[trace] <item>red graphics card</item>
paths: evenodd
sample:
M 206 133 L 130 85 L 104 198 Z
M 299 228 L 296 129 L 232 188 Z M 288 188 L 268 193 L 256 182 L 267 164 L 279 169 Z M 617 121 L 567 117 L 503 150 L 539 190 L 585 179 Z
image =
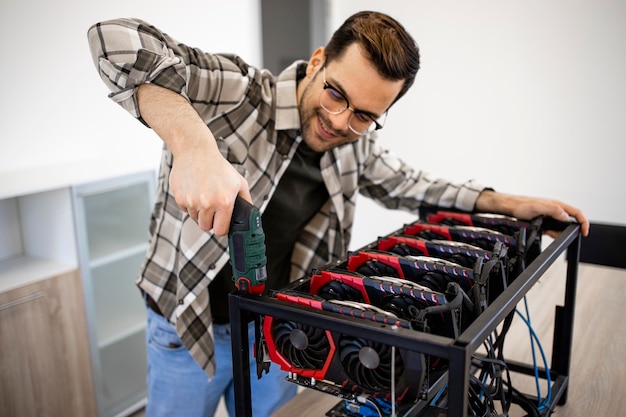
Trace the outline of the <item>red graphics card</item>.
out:
M 319 295 L 325 299 L 333 299 L 357 301 L 362 301 L 385 309 L 386 301 L 391 297 L 401 296 L 410 297 L 419 309 L 447 304 L 446 296 L 442 293 L 433 291 L 428 288 L 404 279 L 379 276 L 367 276 L 353 272 L 340 270 L 318 270 L 313 272 L 310 284 L 310 293 Z M 330 285 L 337 282 L 342 285 Z
M 458 264 L 437 258 L 427 257 L 404 257 L 386 252 L 372 251 L 361 251 L 348 256 L 347 269 L 368 276 L 388 276 L 406 279 L 437 292 L 445 293 L 450 282 L 457 282 L 463 291 L 468 291 L 474 286 L 474 274 L 473 269 L 464 267 Z
M 462 300 L 462 295 L 459 288 L 449 293 L 450 303 L 444 294 L 404 279 L 392 277 L 372 276 L 366 276 L 353 272 L 337 270 L 314 271 L 310 283 L 310 292 L 328 300 L 363 302 L 392 313 L 399 318 L 409 321 L 413 329 L 441 335 L 451 336 L 458 327 L 458 323 L 451 323 L 457 318 L 451 312 L 461 308 Z
M 318 389 L 346 398 L 354 397 L 364 394 L 387 401 L 394 398 L 397 403 L 412 403 L 418 399 L 424 378 L 425 360 L 422 354 L 393 347 L 382 343 L 348 335 L 333 332 L 294 321 L 265 316 L 263 326 L 264 335 L 271 360 L 284 370 L 290 372 L 291 379 L 302 384 L 315 384 Z M 368 304 L 350 301 L 326 300 L 316 295 L 292 290 L 288 292 L 279 292 L 275 294 L 277 299 L 317 310 L 322 310 L 380 323 L 394 325 L 407 329 L 411 328 L 410 323 L 388 312 Z
M 539 217 L 531 221 L 525 221 L 512 217 L 503 215 L 486 213 L 468 213 L 445 211 L 435 211 L 426 215 L 426 222 L 450 226 L 458 226 L 479 227 L 495 231 L 515 238 L 518 245 L 516 254 L 522 257 L 523 262 L 518 262 L 518 269 L 516 275 L 523 270 L 525 265 L 531 262 L 538 256 L 541 251 L 541 243 L 543 219 Z
M 512 273 L 513 265 L 507 255 L 508 247 L 502 242 L 495 242 L 493 251 L 486 250 L 465 242 L 442 240 L 434 240 L 430 241 L 419 237 L 400 235 L 390 235 L 378 239 L 377 246 L 378 250 L 408 257 L 422 256 L 440 258 L 460 265 L 467 268 L 472 268 L 479 284 L 484 285 L 484 300 L 474 300 L 481 302 L 484 307 L 495 299 L 508 285 L 508 278 Z
M 377 244 L 377 249 L 381 251 L 393 253 L 402 256 L 424 256 L 444 259 L 455 263 L 467 268 L 474 268 L 477 261 L 489 261 L 493 259 L 504 259 L 507 252 L 507 246 L 500 242 L 495 243 L 493 252 L 486 250 L 468 243 L 446 240 L 428 240 L 413 236 L 397 235 L 390 235 L 388 236 L 379 238 Z
M 447 240 L 468 243 L 488 251 L 494 251 L 496 243 L 500 242 L 504 244 L 516 255 L 518 248 L 517 240 L 512 236 L 484 228 L 472 226 L 448 226 L 418 221 L 404 227 L 403 231 L 404 235 L 420 237 L 429 240 Z
M 525 229 L 528 234 L 534 228 L 531 222 L 519 220 L 513 217 L 503 215 L 486 213 L 466 213 L 446 211 L 438 211 L 430 214 L 426 217 L 426 221 L 430 223 L 434 223 L 451 226 L 456 226 L 461 225 L 479 227 L 496 231 L 509 236 L 515 236 L 521 229 Z

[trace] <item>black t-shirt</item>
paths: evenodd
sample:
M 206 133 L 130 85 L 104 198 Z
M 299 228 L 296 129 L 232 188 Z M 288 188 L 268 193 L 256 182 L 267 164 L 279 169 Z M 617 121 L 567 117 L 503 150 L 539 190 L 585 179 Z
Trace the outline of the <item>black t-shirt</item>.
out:
M 278 289 L 286 285 L 289 281 L 291 262 L 291 257 L 294 245 L 304 227 L 327 200 L 328 194 L 320 172 L 320 159 L 322 155 L 310 149 L 305 143 L 301 142 L 298 146 L 294 157 L 280 181 L 272 198 L 262 216 L 262 223 L 265 234 L 267 253 L 267 276 L 266 289 Z M 232 280 L 232 269 L 228 262 L 209 286 L 209 292 L 213 321 L 217 324 L 229 323 L 228 294 L 236 289 Z

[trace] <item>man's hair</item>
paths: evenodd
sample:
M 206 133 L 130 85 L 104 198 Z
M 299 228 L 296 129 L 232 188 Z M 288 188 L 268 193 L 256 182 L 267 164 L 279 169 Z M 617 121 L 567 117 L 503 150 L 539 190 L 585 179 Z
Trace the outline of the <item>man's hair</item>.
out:
M 369 54 L 369 58 L 382 77 L 391 80 L 405 80 L 403 87 L 394 101 L 395 102 L 406 93 L 413 83 L 418 70 L 420 61 L 418 45 L 410 35 L 399 22 L 387 15 L 379 12 L 369 11 L 363 11 L 350 16 L 334 33 L 325 49 L 327 62 L 339 59 L 348 47 L 356 42 Z

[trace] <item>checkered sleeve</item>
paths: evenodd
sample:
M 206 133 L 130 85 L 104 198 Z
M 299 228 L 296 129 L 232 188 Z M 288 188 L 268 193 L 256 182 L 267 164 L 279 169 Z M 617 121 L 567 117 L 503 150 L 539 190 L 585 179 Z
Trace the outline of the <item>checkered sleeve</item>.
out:
M 150 24 L 139 19 L 125 19 L 121 18 L 98 23 L 88 29 L 88 40 L 92 58 L 101 78 L 110 92 L 109 97 L 136 118 L 141 119 L 135 93 L 137 87 L 143 83 L 151 83 L 179 93 L 191 103 L 202 118 L 206 122 L 238 102 L 244 94 L 248 84 L 248 66 L 234 55 L 220 55 L 206 53 L 199 49 L 182 44 Z
M 479 194 L 486 188 L 472 179 L 463 183 L 456 183 L 432 176 L 426 172 L 414 169 L 391 152 L 383 149 L 372 139 L 368 141 L 362 141 L 361 151 L 366 155 L 363 173 L 360 178 L 360 193 L 376 200 L 388 208 L 416 211 L 419 206 L 425 203 L 431 205 L 442 207 L 452 207 L 466 211 L 473 211 Z

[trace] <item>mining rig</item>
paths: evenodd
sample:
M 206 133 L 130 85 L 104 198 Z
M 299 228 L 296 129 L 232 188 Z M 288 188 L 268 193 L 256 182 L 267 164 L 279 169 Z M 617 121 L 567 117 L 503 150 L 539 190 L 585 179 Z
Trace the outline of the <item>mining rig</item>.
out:
M 529 416 L 546 416 L 567 399 L 578 260 L 580 244 L 578 225 L 539 219 L 524 221 L 505 216 L 482 213 L 464 213 L 433 208 L 422 208 L 419 219 L 375 240 L 358 250 L 347 253 L 344 259 L 317 269 L 284 288 L 270 289 L 262 296 L 237 293 L 229 295 L 235 372 L 236 416 L 251 417 L 247 324 L 254 320 L 256 327 L 256 357 L 259 378 L 274 366 L 288 372 L 288 382 L 338 397 L 337 405 L 325 413 L 330 417 L 353 417 L 506 416 L 512 403 L 521 406 Z M 502 347 L 517 306 L 537 280 L 563 252 L 567 252 L 567 277 L 564 306 L 556 306 L 551 364 L 544 358 L 544 366 L 508 361 L 502 353 Z M 520 392 L 511 385 L 510 373 L 521 373 L 546 380 L 549 393 L 545 398 Z M 542 251 L 542 230 L 556 226 L 563 232 Z

